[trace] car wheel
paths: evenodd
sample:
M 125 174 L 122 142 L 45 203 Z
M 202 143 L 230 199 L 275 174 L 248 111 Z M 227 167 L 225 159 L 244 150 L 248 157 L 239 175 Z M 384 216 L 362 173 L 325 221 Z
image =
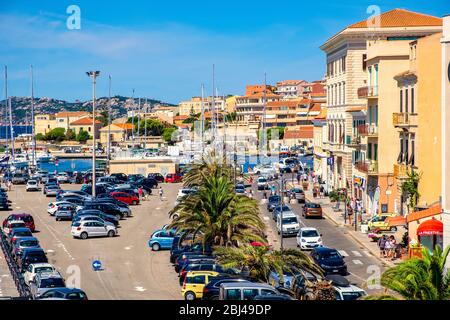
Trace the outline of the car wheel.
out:
M 115 236 L 115 232 L 112 230 L 110 230 L 107 235 L 109 236 L 107 237 L 114 237 Z
M 131 205 L 132 204 L 133 205 L 137 205 L 137 201 L 132 201 Z
M 185 296 L 185 300 L 195 300 L 195 298 L 196 298 L 194 293 L 190 291 L 186 293 Z
M 391 226 L 390 231 L 393 232 L 397 231 L 397 228 L 396 227 L 392 227 Z
M 56 218 L 56 221 L 60 221 L 61 219 L 60 218 Z
M 152 251 L 159 251 L 160 249 L 160 245 L 158 243 L 154 243 L 152 246 Z
M 120 220 L 121 219 L 121 215 L 120 214 L 116 214 L 115 217 L 118 219 L 116 220 Z
M 80 238 L 84 240 L 88 238 L 88 233 L 87 232 L 83 232 L 80 234 Z

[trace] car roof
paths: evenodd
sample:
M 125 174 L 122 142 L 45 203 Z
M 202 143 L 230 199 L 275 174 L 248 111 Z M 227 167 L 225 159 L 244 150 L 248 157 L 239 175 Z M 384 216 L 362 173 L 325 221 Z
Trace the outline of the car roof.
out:
M 34 240 L 38 241 L 39 240 L 35 237 L 23 237 L 19 238 L 17 242 L 18 242 L 18 243 L 23 241 Z
M 196 276 L 201 275 L 205 275 L 216 276 L 220 273 L 219 272 L 213 271 L 189 271 L 186 275 L 186 277 Z
M 9 216 L 20 217 L 26 217 L 31 216 L 31 214 L 25 213 L 13 213 Z
M 48 263 L 32 263 L 34 264 L 29 264 L 36 268 L 37 267 L 50 267 L 56 270 L 56 269 L 52 264 Z
M 247 288 L 247 287 L 251 288 L 255 288 L 270 289 L 274 290 L 276 289 L 272 286 L 268 284 L 263 283 L 245 282 L 241 282 L 236 282 L 224 283 L 220 285 L 224 287 L 222 288 Z
M 30 232 L 32 231 L 28 228 L 24 227 L 20 227 L 18 228 L 13 228 L 11 232 L 13 233 L 17 232 L 26 231 L 30 231 Z
M 56 271 L 48 272 L 43 272 L 36 275 L 36 277 L 43 279 L 56 278 L 58 278 L 63 279 L 61 275 L 58 271 L 54 270 Z
M 53 288 L 49 290 L 45 291 L 47 292 L 52 291 L 57 291 L 66 294 L 66 293 L 83 292 L 84 294 L 84 291 L 80 289 L 76 288 L 61 287 L 59 288 Z
M 299 229 L 301 230 L 299 231 L 318 231 L 317 228 L 311 227 L 304 227 Z
M 286 211 L 288 212 L 283 212 L 283 218 L 286 218 L 297 217 L 297 216 L 294 212 L 290 211 Z
M 323 253 L 328 252 L 337 251 L 336 249 L 327 247 L 316 247 L 318 248 L 314 248 L 314 252 L 315 251 L 319 253 Z
M 26 224 L 25 223 L 23 220 L 12 220 L 8 222 L 11 224 L 16 223 Z
M 45 253 L 43 249 L 41 248 L 26 248 L 24 249 L 24 253 L 27 252 L 34 252 L 32 251 L 37 252 L 43 252 Z

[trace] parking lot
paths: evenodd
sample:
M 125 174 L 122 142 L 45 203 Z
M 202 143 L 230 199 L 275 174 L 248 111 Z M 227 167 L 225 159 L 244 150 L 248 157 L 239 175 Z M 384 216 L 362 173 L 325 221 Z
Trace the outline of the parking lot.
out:
M 134 216 L 120 221 L 119 236 L 112 238 L 90 238 L 86 240 L 74 239 L 70 232 L 71 221 L 57 221 L 47 213 L 47 206 L 50 201 L 54 201 L 55 197 L 47 197 L 40 192 L 25 192 L 25 185 L 14 185 L 9 194 L 9 198 L 12 202 L 11 211 L 0 211 L 0 218 L 2 222 L 10 213 L 30 213 L 34 218 L 37 232 L 33 235 L 38 238 L 42 248 L 46 250 L 49 262 L 57 267 L 65 279 L 68 285 L 78 287 L 85 291 L 90 299 L 181 299 L 180 290 L 177 274 L 172 271 L 168 251 L 153 252 L 148 248 L 147 241 L 152 232 L 169 222 L 168 213 L 173 206 L 180 184 L 163 184 L 165 198 L 161 201 L 156 191 L 147 200 L 136 206 L 130 206 Z M 102 271 L 94 271 L 91 264 L 95 260 L 100 260 L 102 264 Z M 81 185 L 63 184 L 61 188 L 79 190 Z

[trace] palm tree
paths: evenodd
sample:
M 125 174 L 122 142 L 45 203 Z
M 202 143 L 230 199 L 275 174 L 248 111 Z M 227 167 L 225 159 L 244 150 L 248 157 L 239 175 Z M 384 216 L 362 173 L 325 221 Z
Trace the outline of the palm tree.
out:
M 266 246 L 260 246 L 244 245 L 238 248 L 234 247 L 224 248 L 226 247 L 216 247 L 214 251 L 218 262 L 226 268 L 249 268 L 250 277 L 261 281 L 268 282 L 270 273 L 272 270 L 278 273 L 283 281 L 283 273 L 288 272 L 295 273 L 298 269 L 307 271 L 316 274 L 322 275 L 322 271 L 320 267 L 313 262 L 305 253 L 295 249 L 286 249 L 282 251 L 276 250 L 272 251 Z
M 443 251 L 440 246 L 435 246 L 433 253 L 429 252 L 425 247 L 422 251 L 422 259 L 415 258 L 411 259 L 391 268 L 384 272 L 381 278 L 381 285 L 398 293 L 405 299 L 410 300 L 446 300 L 450 299 L 450 273 L 445 271 L 445 263 L 450 251 L 450 246 Z
M 172 217 L 176 215 L 179 216 L 172 222 L 171 227 L 177 228 L 179 233 L 192 234 L 194 238 L 200 234 L 203 244 L 208 244 L 226 246 L 234 245 L 236 246 L 253 241 L 266 242 L 264 235 L 265 226 L 259 215 L 259 210 L 256 201 L 245 196 L 241 195 L 237 195 L 234 191 L 234 186 L 227 175 L 205 175 L 201 175 L 202 183 L 196 192 L 190 194 L 184 197 L 180 202 L 169 214 Z M 217 167 L 216 173 L 220 172 L 220 167 Z
M 198 186 L 202 185 L 207 177 L 212 177 L 231 176 L 231 171 L 230 167 L 226 165 L 225 158 L 220 159 L 216 156 L 214 152 L 211 153 L 203 157 L 201 161 L 193 162 L 188 168 L 187 172 L 183 178 L 184 185 L 187 187 Z

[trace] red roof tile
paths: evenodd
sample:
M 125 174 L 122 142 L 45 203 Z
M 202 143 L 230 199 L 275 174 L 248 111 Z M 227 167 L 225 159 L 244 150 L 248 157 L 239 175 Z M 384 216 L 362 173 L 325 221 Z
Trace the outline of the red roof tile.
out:
M 89 117 L 86 117 L 79 119 L 70 123 L 70 125 L 92 125 L 93 123 L 93 119 Z M 98 120 L 95 120 L 95 124 L 101 124 L 102 122 Z

